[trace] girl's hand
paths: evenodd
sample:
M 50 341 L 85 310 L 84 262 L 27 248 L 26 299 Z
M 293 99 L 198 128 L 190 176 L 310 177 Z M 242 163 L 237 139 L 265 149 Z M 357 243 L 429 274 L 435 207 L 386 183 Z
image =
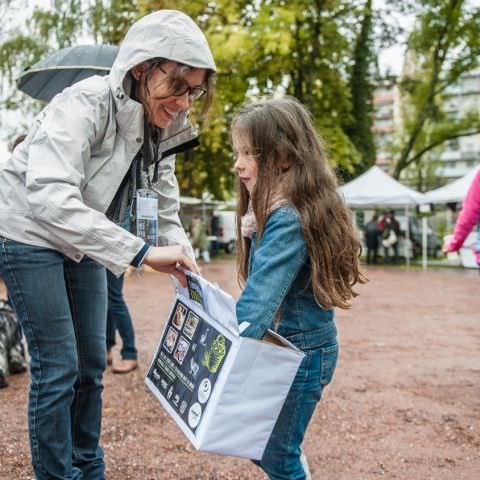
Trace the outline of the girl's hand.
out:
M 180 245 L 172 245 L 174 246 L 156 247 L 152 247 L 148 252 L 143 263 L 156 270 L 165 273 L 171 274 L 176 277 L 183 287 L 187 286 L 186 278 L 184 270 L 188 270 L 198 273 L 198 269 L 194 261 L 188 256 L 184 247 Z

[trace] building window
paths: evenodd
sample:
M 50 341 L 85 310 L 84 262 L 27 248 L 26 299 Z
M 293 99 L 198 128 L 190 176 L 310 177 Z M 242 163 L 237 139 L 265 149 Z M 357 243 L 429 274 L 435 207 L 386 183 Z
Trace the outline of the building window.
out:
M 460 146 L 458 138 L 456 138 L 448 141 L 448 149 L 454 151 L 458 151 L 460 148 Z

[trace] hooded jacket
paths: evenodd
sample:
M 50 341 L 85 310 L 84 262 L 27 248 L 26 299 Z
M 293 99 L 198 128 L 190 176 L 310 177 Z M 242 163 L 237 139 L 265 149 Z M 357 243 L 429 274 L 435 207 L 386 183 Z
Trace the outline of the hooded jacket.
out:
M 163 10 L 143 17 L 131 27 L 122 43 L 117 57 L 107 77 L 94 76 L 75 84 L 55 97 L 36 118 L 25 140 L 15 150 L 0 172 L 0 236 L 32 245 L 54 248 L 79 263 L 85 254 L 118 275 L 122 274 L 144 245 L 143 241 L 107 219 L 105 213 L 143 142 L 144 118 L 143 106 L 130 98 L 131 80 L 129 72 L 131 68 L 151 58 L 160 57 L 195 67 L 216 70 L 213 58 L 205 37 L 196 24 L 186 15 L 177 11 Z M 161 244 L 190 244 L 178 218 L 179 202 L 178 185 L 174 174 L 175 154 L 197 144 L 197 134 L 184 113 L 177 116 L 169 127 L 163 130 L 159 150 L 158 180 L 155 189 L 159 195 L 159 235 Z

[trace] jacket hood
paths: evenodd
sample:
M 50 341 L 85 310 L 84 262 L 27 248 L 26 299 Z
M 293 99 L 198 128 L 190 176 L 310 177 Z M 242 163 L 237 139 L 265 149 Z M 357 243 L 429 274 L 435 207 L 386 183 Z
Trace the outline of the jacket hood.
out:
M 112 91 L 117 98 L 123 98 L 123 94 L 129 95 L 129 78 L 127 74 L 134 66 L 153 58 L 159 57 L 178 62 L 192 67 L 209 69 L 215 71 L 215 65 L 212 54 L 205 36 L 189 16 L 179 11 L 171 10 L 162 10 L 150 14 L 142 18 L 132 25 L 120 46 L 119 52 L 110 72 L 109 80 Z

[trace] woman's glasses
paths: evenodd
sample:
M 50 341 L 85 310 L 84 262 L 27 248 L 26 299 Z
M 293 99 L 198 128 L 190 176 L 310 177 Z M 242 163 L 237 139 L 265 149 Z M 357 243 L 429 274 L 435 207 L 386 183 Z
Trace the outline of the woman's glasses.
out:
M 179 97 L 184 96 L 187 92 L 188 96 L 188 99 L 191 103 L 197 100 L 207 92 L 202 86 L 190 87 L 185 81 L 176 79 L 171 79 L 171 96 Z M 159 64 L 158 68 L 161 72 L 168 76 L 169 72 L 165 71 Z

